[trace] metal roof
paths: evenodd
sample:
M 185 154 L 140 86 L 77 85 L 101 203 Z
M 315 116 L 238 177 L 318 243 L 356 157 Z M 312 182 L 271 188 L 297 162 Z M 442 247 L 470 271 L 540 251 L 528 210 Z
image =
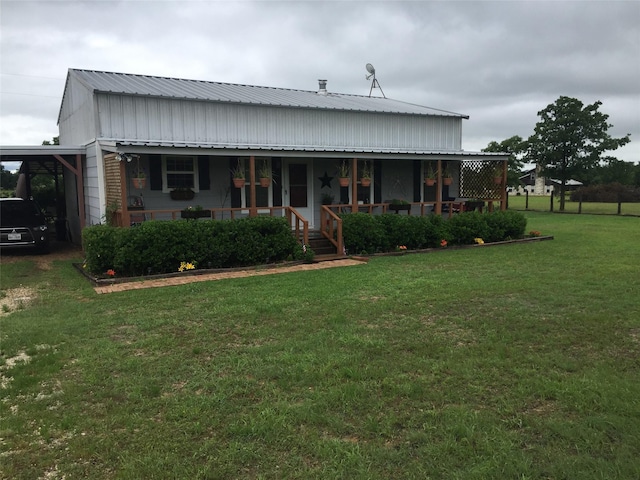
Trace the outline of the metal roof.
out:
M 69 69 L 67 83 L 72 75 L 93 92 L 193 100 L 297 108 L 320 109 L 415 115 L 443 116 L 469 118 L 465 115 L 385 98 L 333 93 L 321 93 L 310 91 L 194 80 L 75 69 Z

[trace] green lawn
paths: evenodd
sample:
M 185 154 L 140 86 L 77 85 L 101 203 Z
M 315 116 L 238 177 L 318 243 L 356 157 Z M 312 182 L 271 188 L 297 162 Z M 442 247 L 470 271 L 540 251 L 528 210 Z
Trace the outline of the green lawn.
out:
M 2 265 L 2 289 L 31 285 L 39 299 L 0 319 L 3 382 L 0 391 L 0 478 L 132 479 L 173 478 L 200 479 L 640 479 L 640 220 L 634 217 L 559 215 L 527 212 L 528 228 L 556 237 L 553 241 L 437 251 L 433 253 L 375 258 L 358 266 L 100 295 L 65 261 L 46 271 L 28 262 Z M 30 356 L 30 362 L 5 363 L 20 354 Z
M 582 202 L 581 213 L 586 214 L 607 214 L 616 215 L 618 211 L 618 203 Z M 530 195 L 528 199 L 528 209 L 534 211 L 550 211 L 550 196 L 536 196 Z M 516 210 L 525 210 L 526 206 L 526 196 L 522 195 L 521 196 L 509 195 L 509 208 Z M 631 215 L 640 216 L 640 203 L 623 203 L 621 206 L 621 215 Z M 580 209 L 580 202 L 571 202 L 568 196 L 565 205 L 565 213 L 578 213 Z M 554 196 L 554 211 L 558 212 L 560 207 L 558 198 Z

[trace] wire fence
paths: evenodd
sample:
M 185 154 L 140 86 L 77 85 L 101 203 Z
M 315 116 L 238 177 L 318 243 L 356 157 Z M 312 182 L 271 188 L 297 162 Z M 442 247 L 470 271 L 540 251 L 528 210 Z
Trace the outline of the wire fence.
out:
M 589 202 L 571 201 L 567 195 L 562 213 L 585 214 L 599 214 L 640 216 L 640 202 L 630 203 L 632 202 Z M 561 212 L 560 207 L 560 200 L 557 196 L 547 195 L 542 196 L 525 194 L 519 195 L 510 194 L 508 197 L 508 208 L 514 210 L 522 210 L 552 212 Z

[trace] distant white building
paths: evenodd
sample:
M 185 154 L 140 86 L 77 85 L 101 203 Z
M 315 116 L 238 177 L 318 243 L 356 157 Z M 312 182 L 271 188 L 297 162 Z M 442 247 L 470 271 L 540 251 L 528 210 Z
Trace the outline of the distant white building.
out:
M 517 188 L 513 187 L 509 187 L 509 193 L 523 194 L 528 193 L 532 195 L 550 195 L 561 185 L 561 181 L 557 179 L 547 178 L 540 175 L 540 167 L 535 167 L 533 168 L 522 172 L 522 174 L 519 178 L 521 184 Z M 583 185 L 582 182 L 576 181 L 578 180 L 568 179 L 566 183 L 567 190 L 574 189 Z

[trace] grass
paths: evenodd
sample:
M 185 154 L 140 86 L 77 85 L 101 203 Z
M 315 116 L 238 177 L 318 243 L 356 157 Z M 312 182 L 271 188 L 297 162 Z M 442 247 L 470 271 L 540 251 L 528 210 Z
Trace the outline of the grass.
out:
M 553 241 L 377 258 L 361 266 L 99 295 L 65 262 L 43 271 L 26 262 L 2 265 L 2 289 L 28 284 L 40 295 L 24 309 L 0 318 L 3 361 L 28 354 L 30 362 L 5 363 L 0 373 L 9 380 L 0 392 L 0 478 L 200 478 L 387 479 L 391 478 L 450 479 L 627 479 L 640 477 L 640 275 L 640 221 L 631 217 L 556 215 L 528 212 L 529 228 L 555 236 Z
M 565 213 L 578 213 L 579 211 L 584 214 L 605 214 L 616 215 L 618 210 L 618 203 L 583 202 L 581 208 L 579 202 L 572 202 L 567 195 L 565 203 Z M 528 209 L 534 211 L 550 211 L 550 196 L 536 196 L 530 195 L 528 199 Z M 526 204 L 526 196 L 522 195 L 518 196 L 514 195 L 509 195 L 509 208 L 517 210 L 525 210 Z M 640 203 L 623 203 L 621 206 L 621 215 L 629 215 L 640 216 Z M 558 198 L 554 196 L 554 211 L 558 213 L 560 206 Z

